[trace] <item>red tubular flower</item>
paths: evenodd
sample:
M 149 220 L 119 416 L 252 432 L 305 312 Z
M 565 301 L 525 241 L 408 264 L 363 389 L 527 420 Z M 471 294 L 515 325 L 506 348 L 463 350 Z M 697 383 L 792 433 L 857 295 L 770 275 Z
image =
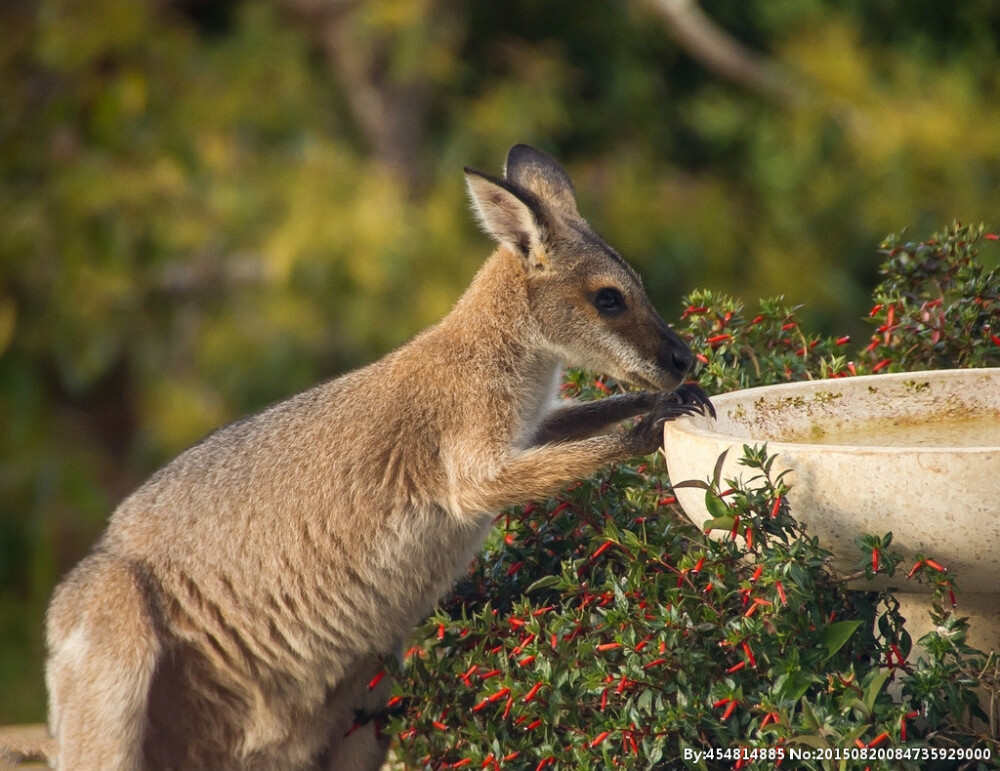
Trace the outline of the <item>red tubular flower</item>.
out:
M 603 731 L 600 733 L 589 742 L 589 747 L 593 748 L 599 745 L 608 738 L 611 732 L 609 731 Z
M 382 679 L 386 676 L 386 671 L 382 670 L 375 675 L 371 680 L 368 685 L 368 690 L 374 690 Z
M 880 744 L 889 739 L 889 734 L 886 732 L 882 732 L 872 740 L 872 741 L 868 743 L 867 748 L 872 748 Z
M 550 519 L 554 519 L 558 515 L 567 509 L 570 505 L 567 501 L 562 501 L 555 507 L 549 516 Z

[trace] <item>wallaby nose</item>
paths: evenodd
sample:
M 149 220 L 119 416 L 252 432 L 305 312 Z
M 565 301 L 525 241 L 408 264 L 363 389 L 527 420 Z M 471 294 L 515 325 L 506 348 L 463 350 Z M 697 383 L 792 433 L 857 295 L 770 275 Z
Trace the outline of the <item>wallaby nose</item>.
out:
M 679 380 L 683 379 L 690 370 L 694 361 L 694 356 L 690 348 L 680 336 L 666 323 L 660 320 L 659 327 L 661 334 L 659 355 L 657 356 L 658 362 L 663 369 Z
M 681 343 L 682 347 L 675 347 L 671 354 L 671 360 L 677 372 L 684 376 L 690 370 L 694 360 L 693 353 L 685 344 Z
M 694 358 L 692 353 L 685 343 L 679 340 L 667 342 L 658 357 L 658 363 L 671 380 L 678 384 L 682 381 L 691 368 Z

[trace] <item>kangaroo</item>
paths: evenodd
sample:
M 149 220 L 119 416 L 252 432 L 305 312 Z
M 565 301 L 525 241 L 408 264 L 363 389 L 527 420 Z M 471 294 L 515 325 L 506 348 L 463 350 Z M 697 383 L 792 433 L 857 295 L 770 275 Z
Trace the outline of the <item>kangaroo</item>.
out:
M 383 656 L 391 655 L 473 559 L 500 508 L 550 494 L 610 463 L 657 451 L 664 421 L 712 407 L 699 387 L 681 384 L 692 363 L 691 351 L 654 310 L 635 271 L 580 218 L 568 174 L 549 156 L 523 144 L 509 150 L 503 178 L 466 168 L 467 187 L 479 223 L 499 244 L 447 317 L 379 361 L 315 387 L 211 434 L 164 467 L 119 505 L 96 547 L 57 588 L 47 614 L 49 726 L 59 745 L 57 767 L 70 771 L 378 770 L 389 744 L 372 719 L 386 703 L 390 678 L 377 679 Z M 648 389 L 586 403 L 556 400 L 558 376 L 564 364 L 583 366 Z M 616 423 L 640 415 L 641 422 L 616 430 Z

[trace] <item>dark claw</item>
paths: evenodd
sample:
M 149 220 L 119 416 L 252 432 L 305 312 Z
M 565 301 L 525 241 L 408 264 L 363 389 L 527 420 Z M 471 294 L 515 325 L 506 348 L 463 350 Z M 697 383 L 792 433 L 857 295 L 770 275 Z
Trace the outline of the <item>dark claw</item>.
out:
M 659 392 L 656 396 L 657 405 L 631 430 L 631 450 L 636 454 L 648 454 L 655 451 L 663 443 L 663 423 L 679 418 L 699 414 L 707 414 L 715 417 L 715 411 L 709 399 L 702 389 L 694 384 L 684 384 L 671 393 Z
M 682 406 L 691 409 L 687 414 L 694 414 L 698 413 L 711 416 L 714 420 L 717 416 L 716 411 L 708 396 L 696 383 L 685 383 L 672 392 L 671 397 L 679 402 L 678 406 Z
M 702 408 L 698 405 L 691 403 L 678 403 L 674 404 L 667 404 L 661 414 L 668 419 L 672 419 L 694 415 L 702 413 Z

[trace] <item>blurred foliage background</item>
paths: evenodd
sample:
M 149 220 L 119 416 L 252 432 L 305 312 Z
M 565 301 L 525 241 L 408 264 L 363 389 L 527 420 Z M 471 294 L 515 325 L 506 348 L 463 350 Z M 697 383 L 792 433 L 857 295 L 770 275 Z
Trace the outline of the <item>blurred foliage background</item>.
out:
M 0 23 L 0 724 L 44 718 L 42 619 L 54 583 L 91 547 L 116 503 L 157 466 L 211 429 L 317 381 L 378 356 L 445 314 L 492 247 L 475 229 L 464 198 L 463 164 L 498 172 L 509 144 L 533 142 L 563 160 L 577 184 L 582 211 L 641 271 L 664 317 L 677 319 L 681 294 L 702 285 L 749 300 L 784 294 L 820 331 L 857 332 L 879 259 L 874 246 L 890 231 L 932 232 L 950 220 L 1000 222 L 1000 6 L 988 0 L 957 3 L 843 0 L 594 0 L 586 5 L 552 0 L 87 0 L 3 0 Z

